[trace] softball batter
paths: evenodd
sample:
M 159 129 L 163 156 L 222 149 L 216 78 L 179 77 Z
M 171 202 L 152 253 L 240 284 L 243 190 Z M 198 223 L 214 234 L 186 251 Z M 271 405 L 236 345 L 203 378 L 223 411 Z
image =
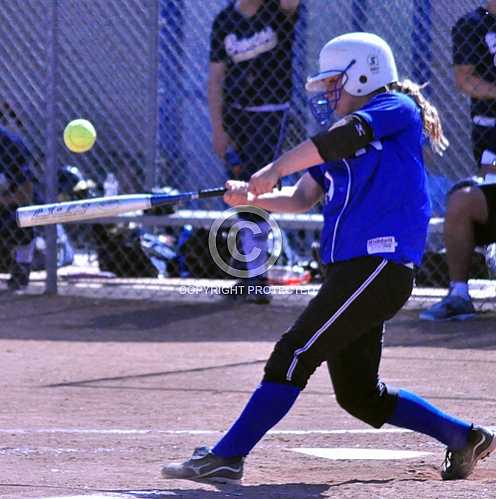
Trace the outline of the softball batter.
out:
M 378 376 L 385 322 L 398 312 L 410 296 L 413 284 L 413 265 L 420 263 L 426 238 L 430 212 L 422 155 L 423 144 L 427 139 L 435 152 L 442 153 L 447 145 L 436 109 L 422 95 L 420 86 L 410 81 L 399 81 L 395 61 L 389 45 L 375 34 L 351 33 L 330 40 L 320 52 L 319 73 L 308 79 L 307 90 L 319 92 L 309 103 L 320 122 L 327 122 L 333 110 L 342 119 L 327 130 L 302 143 L 253 175 L 248 183 L 229 181 L 225 200 L 232 205 L 251 204 L 273 212 L 304 212 L 324 198 L 324 224 L 321 243 L 322 259 L 327 266 L 325 283 L 303 313 L 277 343 L 265 367 L 264 377 L 239 417 L 223 437 L 211 448 L 197 448 L 190 460 L 165 466 L 161 472 L 164 477 L 226 482 L 241 480 L 244 459 L 264 434 L 283 418 L 320 364 L 327 363 L 337 402 L 352 415 L 378 429 L 386 423 L 429 435 L 448 446 L 441 473 L 444 480 L 467 478 L 479 460 L 488 456 L 496 448 L 496 440 L 489 430 L 446 414 L 415 394 L 386 384 Z M 307 170 L 295 187 L 272 191 L 280 178 L 303 170 Z

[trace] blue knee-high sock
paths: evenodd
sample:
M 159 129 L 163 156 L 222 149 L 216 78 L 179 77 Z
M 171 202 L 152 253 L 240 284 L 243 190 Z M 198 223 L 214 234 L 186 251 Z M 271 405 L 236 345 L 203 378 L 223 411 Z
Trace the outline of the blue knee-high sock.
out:
M 292 385 L 272 382 L 262 382 L 255 391 L 241 414 L 228 431 L 212 449 L 213 454 L 223 457 L 231 457 L 246 456 L 264 435 L 270 429 L 282 419 L 290 409 L 300 393 L 300 389 Z
M 449 449 L 454 451 L 462 448 L 467 444 L 469 432 L 472 425 L 464 421 L 443 412 L 425 400 L 413 393 L 405 390 L 399 390 L 396 408 L 392 416 L 387 422 L 393 425 L 409 429 L 429 435 L 447 445 Z

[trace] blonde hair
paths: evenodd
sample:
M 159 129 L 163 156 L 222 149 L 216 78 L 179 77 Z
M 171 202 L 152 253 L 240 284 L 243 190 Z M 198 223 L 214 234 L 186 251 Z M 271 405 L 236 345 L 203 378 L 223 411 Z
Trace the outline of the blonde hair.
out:
M 416 103 L 420 109 L 423 123 L 424 133 L 429 138 L 430 146 L 434 152 L 442 156 L 449 145 L 449 141 L 444 134 L 439 114 L 436 108 L 422 95 L 421 90 L 426 87 L 428 83 L 421 85 L 407 79 L 393 83 L 387 86 L 389 90 L 400 92 L 410 96 Z

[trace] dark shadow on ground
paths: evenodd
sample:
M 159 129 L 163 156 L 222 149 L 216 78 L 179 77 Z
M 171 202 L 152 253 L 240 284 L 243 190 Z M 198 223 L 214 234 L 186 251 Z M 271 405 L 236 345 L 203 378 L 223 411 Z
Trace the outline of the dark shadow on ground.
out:
M 134 381 L 158 377 L 162 378 L 179 374 L 206 373 L 218 371 L 222 372 L 226 370 L 255 365 L 264 364 L 266 360 L 256 360 L 237 363 L 223 364 L 196 368 L 153 372 L 118 376 L 101 378 L 95 378 L 45 385 L 48 388 L 74 386 L 92 388 L 104 388 L 111 389 L 115 388 L 132 390 L 138 388 L 136 387 L 119 385 L 119 386 L 106 385 L 101 383 L 123 382 Z M 179 386 L 176 391 L 187 392 L 188 388 Z M 231 393 L 245 393 L 241 391 L 232 390 Z M 223 387 L 222 393 L 227 393 Z M 207 393 L 213 391 L 206 389 Z M 189 389 L 192 391 L 198 391 L 195 389 Z
M 331 497 L 339 497 L 339 488 L 342 487 L 349 492 L 348 485 L 377 485 L 379 491 L 393 483 L 404 482 L 410 482 L 412 487 L 417 482 L 424 482 L 433 478 L 410 477 L 412 478 L 394 478 L 360 479 L 346 480 L 338 483 L 320 484 L 289 483 L 285 484 L 250 485 L 237 486 L 231 485 L 219 486 L 218 490 L 190 489 L 161 489 L 150 491 L 105 491 L 108 492 L 128 494 L 135 499 L 164 499 L 172 497 L 179 497 L 183 499 L 214 499 L 239 497 L 245 499 L 305 499 Z
M 44 490 L 58 490 L 59 494 L 69 491 L 73 494 L 79 493 L 78 497 L 95 497 L 97 493 L 99 498 L 112 497 L 135 499 L 169 499 L 173 498 L 190 499 L 222 499 L 226 498 L 269 499 L 302 499 L 327 497 L 323 495 L 329 488 L 329 484 L 306 484 L 302 483 L 296 484 L 248 485 L 232 485 L 216 486 L 214 490 L 209 490 L 200 486 L 190 489 L 164 488 L 146 490 L 114 489 L 94 489 L 78 487 L 66 487 L 30 484 L 16 484 L 0 483 L 1 487 L 15 491 Z M 16 494 L 15 497 L 23 497 Z
M 329 489 L 329 484 L 312 484 L 297 483 L 293 484 L 249 485 L 237 486 L 231 485 L 219 486 L 217 490 L 206 490 L 201 488 L 185 490 L 186 489 L 160 489 L 152 491 L 105 491 L 108 492 L 119 493 L 129 495 L 130 499 L 170 499 L 171 497 L 185 499 L 221 499 L 225 498 L 270 499 L 297 499 L 318 498 L 329 497 L 323 494 Z
M 0 339 L 101 342 L 199 342 L 203 341 L 238 342 L 275 342 L 298 316 L 304 308 L 295 301 L 295 306 L 239 304 L 228 302 L 198 303 L 151 302 L 132 300 L 107 300 L 62 296 L 26 295 L 12 300 L 0 300 Z M 407 346 L 456 349 L 496 349 L 496 313 L 486 313 L 471 321 L 438 323 L 418 320 L 418 311 L 403 311 L 387 325 L 385 347 L 403 347 Z
M 496 348 L 496 313 L 483 313 L 474 319 L 466 321 L 448 321 L 444 322 L 422 321 L 418 320 L 418 310 L 403 311 L 388 324 L 385 342 L 385 347 L 407 346 L 458 349 L 484 349 L 491 350 Z
M 139 379 L 157 377 L 164 377 L 175 374 L 174 370 L 162 372 L 145 373 L 137 375 L 91 379 L 85 379 L 66 382 L 43 385 L 44 388 L 61 388 L 74 387 L 79 389 L 84 388 L 94 390 L 114 390 L 122 392 L 124 391 L 151 392 L 183 393 L 200 394 L 211 394 L 216 393 L 245 395 L 247 399 L 253 392 L 253 390 L 236 390 L 212 388 L 199 388 L 195 387 L 189 388 L 179 385 L 175 388 L 163 387 L 159 386 L 153 387 L 133 386 L 128 383 L 135 378 Z M 475 402 L 485 402 L 496 403 L 496 397 L 453 396 L 441 396 L 429 395 L 429 400 L 434 401 L 458 401 L 466 403 Z M 305 390 L 305 396 L 312 395 L 322 397 L 330 397 L 335 394 L 330 386 L 328 391 Z M 266 361 L 257 361 L 240 364 L 237 366 L 264 364 Z M 231 369 L 231 366 L 219 365 L 211 369 L 213 370 Z

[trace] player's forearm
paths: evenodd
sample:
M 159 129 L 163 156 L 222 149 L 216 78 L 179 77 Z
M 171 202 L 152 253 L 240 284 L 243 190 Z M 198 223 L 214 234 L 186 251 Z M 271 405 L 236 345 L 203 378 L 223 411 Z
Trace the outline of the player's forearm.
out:
M 292 149 L 286 152 L 277 160 L 273 163 L 273 167 L 280 177 L 287 176 L 297 172 L 305 170 L 310 167 L 324 162 L 315 145 L 310 139 L 308 139 Z
M 279 213 L 300 213 L 308 211 L 312 207 L 314 203 L 308 200 L 298 192 L 295 186 L 285 186 L 280 190 L 276 190 L 270 193 L 264 194 L 258 197 L 254 198 L 250 196 L 248 201 L 250 205 L 258 207 L 270 212 Z
M 496 99 L 496 85 L 485 80 L 475 75 L 467 75 L 462 78 L 457 79 L 457 86 L 463 93 L 472 98 L 481 99 Z

